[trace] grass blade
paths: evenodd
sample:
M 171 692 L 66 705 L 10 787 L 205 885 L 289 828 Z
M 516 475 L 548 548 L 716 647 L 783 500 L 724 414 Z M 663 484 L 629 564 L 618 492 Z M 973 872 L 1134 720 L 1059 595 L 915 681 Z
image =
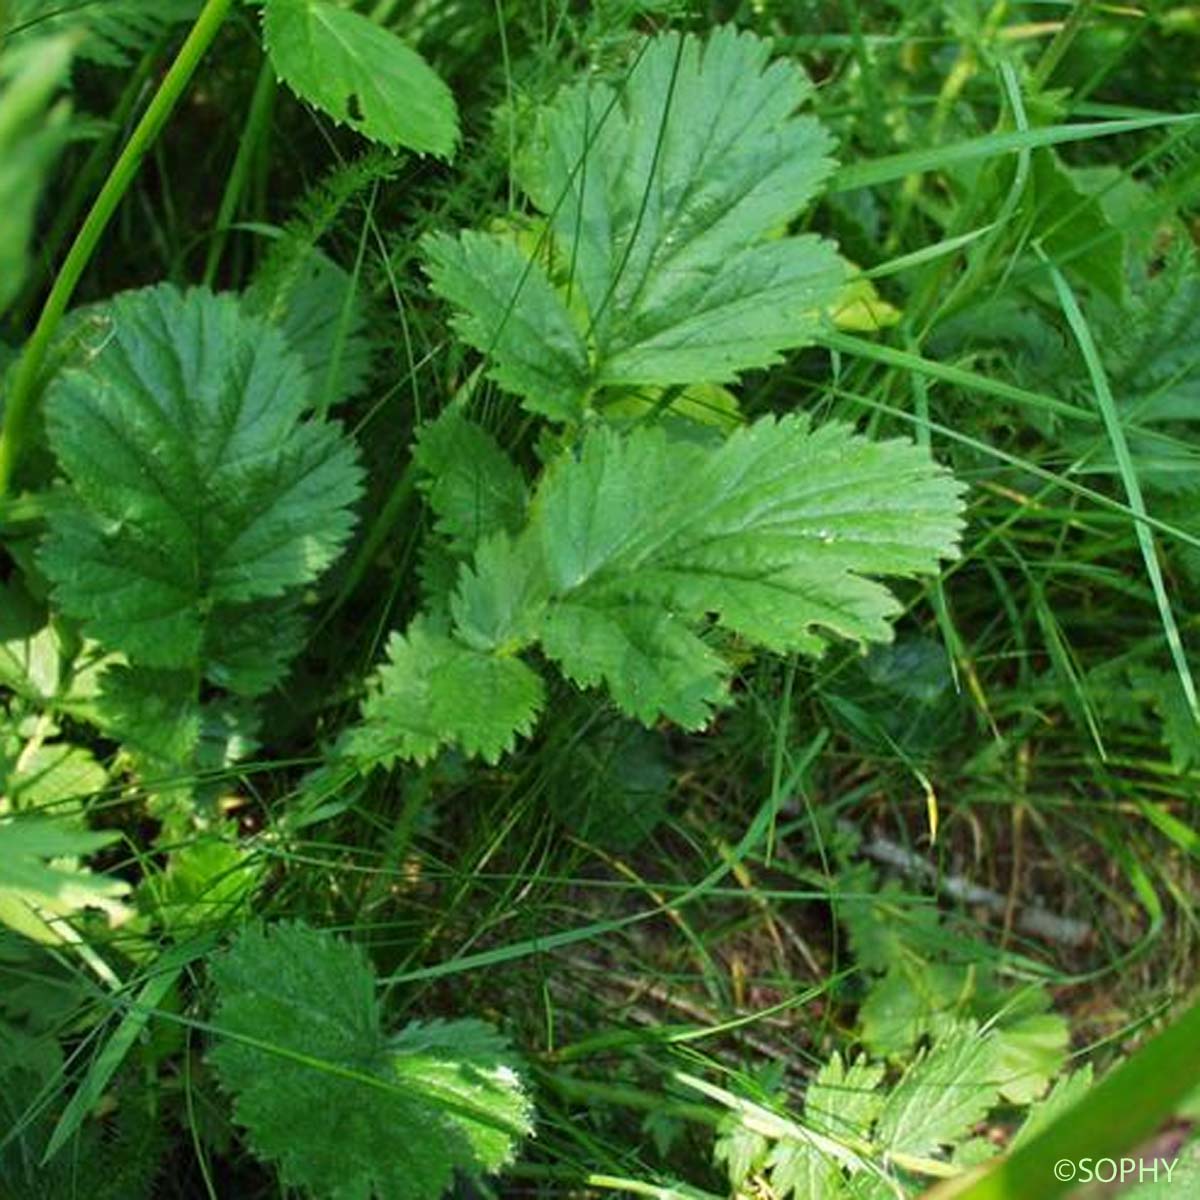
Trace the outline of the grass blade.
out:
M 1154 1133 L 1200 1081 L 1200 1007 L 1196 1002 L 1177 1022 L 1165 1029 L 1104 1078 L 1077 1105 L 1037 1137 L 981 1175 L 944 1184 L 925 1194 L 928 1200 L 1051 1200 L 1073 1188 L 1072 1179 L 1060 1180 L 1055 1173 L 1056 1163 L 1078 1164 L 1083 1158 L 1116 1158 Z
M 1162 126 L 1194 122 L 1200 119 L 1196 114 L 1164 114 L 1142 118 L 1046 126 L 1029 130 L 1005 131 L 918 150 L 908 151 L 842 167 L 831 176 L 825 191 L 830 194 L 892 182 L 914 174 L 937 170 L 962 163 L 1043 147 L 1088 140 Z
M 1165 585 L 1151 530 L 1145 522 L 1147 511 L 1138 476 L 1119 413 L 1092 335 L 1076 299 L 1063 275 L 1039 248 L 1038 252 L 1048 266 L 1055 290 L 1084 359 L 1095 394 L 1096 399 L 1135 521 L 1135 529 L 1145 567 L 1155 598 L 1167 643 L 1193 719 L 1200 725 L 1200 702 Z

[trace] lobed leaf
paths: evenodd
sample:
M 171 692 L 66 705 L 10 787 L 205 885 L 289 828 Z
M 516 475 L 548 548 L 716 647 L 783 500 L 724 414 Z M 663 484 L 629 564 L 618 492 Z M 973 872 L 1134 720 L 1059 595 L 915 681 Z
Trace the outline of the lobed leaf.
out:
M 615 86 L 589 81 L 568 88 L 541 115 L 517 166 L 517 180 L 547 220 L 555 279 L 510 236 L 472 232 L 428 237 L 425 246 L 433 288 L 461 310 L 456 326 L 462 338 L 490 357 L 492 378 L 522 396 L 530 409 L 559 420 L 576 420 L 593 387 L 716 383 L 779 361 L 780 351 L 809 343 L 843 281 L 843 267 L 832 245 L 812 235 L 779 237 L 780 231 L 804 209 L 832 168 L 829 137 L 814 118 L 796 115 L 812 91 L 806 75 L 791 61 L 770 61 L 769 42 L 724 26 L 707 39 L 670 33 L 648 40 L 624 80 Z
M 475 1175 L 498 1169 L 511 1159 L 516 1141 L 531 1131 L 531 1109 L 502 1038 L 478 1021 L 412 1024 L 390 1037 L 383 1031 L 372 967 L 358 948 L 298 923 L 285 923 L 266 930 L 251 925 L 209 965 L 219 998 L 214 1020 L 223 1035 L 209 1055 L 224 1087 L 235 1095 L 234 1117 L 248 1129 L 251 1144 L 258 1156 L 278 1164 L 284 1183 L 333 1200 L 432 1200 L 446 1189 L 456 1170 Z
M 458 337 L 491 357 L 490 376 L 503 386 L 523 396 L 530 410 L 559 421 L 581 418 L 589 385 L 588 351 L 583 338 L 562 298 L 541 270 L 508 240 L 467 230 L 457 238 L 435 233 L 423 239 L 427 270 L 434 290 L 460 308 L 452 323 Z
M 523 478 L 511 460 L 488 432 L 452 407 L 420 429 L 413 451 L 413 460 L 421 475 L 419 485 L 434 512 L 436 529 L 456 554 L 471 555 L 482 540 L 498 532 L 516 532 L 523 524 L 528 496 Z
M 876 576 L 933 571 L 940 557 L 954 554 L 959 526 L 959 485 L 919 448 L 900 442 L 873 443 L 836 424 L 812 431 L 805 416 L 761 419 L 715 447 L 669 440 L 660 428 L 638 428 L 626 436 L 604 426 L 591 430 L 574 453 L 562 455 L 544 473 L 519 534 L 497 533 L 481 543 L 471 563 L 462 568 L 451 602 L 453 630 L 436 634 L 420 620 L 394 642 L 363 712 L 372 733 L 350 739 L 361 748 L 390 744 L 398 755 L 426 759 L 443 743 L 493 757 L 508 747 L 513 733 L 527 731 L 540 704 L 533 675 L 512 656 L 537 644 L 580 686 L 605 685 L 622 711 L 648 725 L 664 716 L 690 729 L 703 725 L 726 694 L 729 667 L 701 634 L 713 623 L 772 650 L 818 652 L 829 633 L 863 641 L 886 640 L 899 605 Z
M 350 733 L 348 751 L 367 765 L 389 765 L 398 758 L 426 762 L 444 744 L 458 745 L 469 756 L 479 755 L 492 763 L 512 747 L 516 733 L 528 734 L 543 703 L 543 687 L 538 675 L 518 659 L 482 653 L 436 631 L 428 621 L 418 617 L 403 636 L 393 632 L 387 647 L 388 660 L 379 670 L 363 708 L 361 724 Z
M 360 475 L 353 448 L 334 425 L 301 418 L 306 401 L 303 364 L 273 328 L 243 314 L 234 298 L 163 286 L 117 296 L 105 310 L 111 323 L 110 338 L 84 366 L 61 373 L 47 392 L 46 415 L 48 438 L 71 487 L 52 511 L 40 558 L 60 607 L 107 647 L 123 651 L 136 666 L 202 671 L 209 680 L 232 690 L 254 695 L 278 681 L 283 660 L 299 646 L 296 618 L 288 610 L 298 588 L 313 581 L 334 560 L 351 531 Z M 283 601 L 267 612 L 257 605 L 267 599 Z
M 883 1105 L 875 1134 L 880 1145 L 890 1152 L 925 1157 L 932 1157 L 943 1146 L 955 1143 L 996 1104 L 999 1093 L 996 1083 L 998 1044 L 993 1036 L 981 1035 L 972 1023 L 954 1026 L 910 1066 Z
M 60 939 L 51 920 L 72 915 L 82 909 L 91 907 L 105 910 L 114 922 L 129 914 L 119 899 L 130 891 L 127 882 L 106 875 L 94 874 L 79 865 L 78 859 L 115 840 L 116 834 L 77 830 L 64 823 L 39 817 L 0 820 L 0 921 L 36 940 L 54 942 Z

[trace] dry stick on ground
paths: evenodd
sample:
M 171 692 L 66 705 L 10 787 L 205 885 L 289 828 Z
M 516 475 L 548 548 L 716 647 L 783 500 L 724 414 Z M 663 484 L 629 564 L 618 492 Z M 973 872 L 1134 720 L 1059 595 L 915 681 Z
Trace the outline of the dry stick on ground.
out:
M 975 884 L 961 875 L 951 876 L 941 875 L 935 866 L 919 855 L 883 837 L 875 836 L 860 844 L 859 854 L 895 869 L 905 875 L 930 881 L 942 893 L 965 904 L 982 906 L 1003 917 L 1008 906 L 1008 899 L 999 893 Z M 1028 905 L 1018 909 L 1014 924 L 1018 931 L 1074 948 L 1081 947 L 1093 938 L 1094 931 L 1089 923 L 1053 913 L 1037 905 Z M 857 832 L 856 827 L 847 822 L 839 822 L 849 831 Z

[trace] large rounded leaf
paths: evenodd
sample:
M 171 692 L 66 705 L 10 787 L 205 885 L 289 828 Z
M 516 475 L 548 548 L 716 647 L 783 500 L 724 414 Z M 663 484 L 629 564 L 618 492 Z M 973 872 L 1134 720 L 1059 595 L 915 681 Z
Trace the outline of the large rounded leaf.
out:
M 244 314 L 235 298 L 163 286 L 120 295 L 102 311 L 108 326 L 104 342 L 83 366 L 63 373 L 50 388 L 45 411 L 50 443 L 70 483 L 53 509 L 40 559 L 62 611 L 80 620 L 89 634 L 138 665 L 203 671 L 214 683 L 253 693 L 269 675 L 260 659 L 276 643 L 263 621 L 260 601 L 283 599 L 286 610 L 297 589 L 313 581 L 335 559 L 351 530 L 360 477 L 352 445 L 334 424 L 304 418 L 304 366 L 278 331 Z M 257 628 L 254 671 L 240 671 L 239 633 L 250 624 Z M 295 637 L 279 642 L 280 657 L 296 649 Z

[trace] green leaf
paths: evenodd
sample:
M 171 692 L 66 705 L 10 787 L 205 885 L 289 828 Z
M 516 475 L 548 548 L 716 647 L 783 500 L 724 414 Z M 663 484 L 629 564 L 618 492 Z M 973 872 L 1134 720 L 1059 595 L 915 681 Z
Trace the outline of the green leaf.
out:
M 43 179 L 67 139 L 69 106 L 64 102 L 54 103 L 57 93 L 66 81 L 74 46 L 69 36 L 32 40 L 22 48 L 6 48 L 0 59 L 0 315 L 4 312 L 21 288 L 28 264 L 28 249 Z
M 393 148 L 404 147 L 450 160 L 458 141 L 458 119 L 453 97 L 446 85 L 419 54 L 399 38 L 362 15 L 324 0 L 265 0 L 263 24 L 266 47 L 275 71 L 298 95 L 340 123 L 347 124 L 367 138 Z
M 1069 1048 L 1070 1026 L 1064 1017 L 1051 1013 L 1034 1013 L 1010 1024 L 1003 1024 L 996 1031 L 998 1042 L 998 1069 L 997 1080 L 1002 1097 L 1013 1104 L 1029 1104 L 1043 1094 L 1062 1068 Z
M 1079 1070 L 1059 1078 L 1045 1097 L 1032 1104 L 1023 1123 L 1012 1139 L 1010 1149 L 1015 1150 L 1055 1123 L 1089 1092 L 1093 1083 L 1093 1068 L 1090 1063 Z
M 915 962 L 899 960 L 871 989 L 860 1010 L 863 1043 L 875 1054 L 886 1057 L 905 1056 L 914 1048 L 919 1039 L 936 1027 L 940 1021 L 961 1011 L 969 996 L 973 977 L 970 968 L 962 965 L 931 962 Z
M 579 838 L 589 840 L 607 850 L 627 853 L 645 841 L 666 816 L 673 775 L 664 738 L 620 718 L 600 722 L 590 713 L 587 733 L 582 735 L 577 722 L 568 719 L 560 723 L 560 740 L 547 747 L 547 757 L 554 767 L 546 797 L 552 813 Z
M 1054 1164 L 1065 1159 L 1078 1163 L 1082 1158 L 1117 1157 L 1157 1131 L 1197 1085 L 1196 1045 L 1200 1044 L 1200 1003 L 1193 1003 L 1175 1022 L 1138 1047 L 1131 1056 L 1114 1068 L 1106 1077 L 997 1163 L 985 1174 L 961 1188 L 942 1190 L 960 1200 L 1021 1200 L 1034 1194 L 1050 1199 L 1072 1190 L 1072 1184 L 1054 1173 Z
M 527 494 L 521 474 L 490 433 L 454 409 L 447 409 L 433 422 L 420 427 L 412 458 L 421 474 L 419 485 L 434 512 L 437 531 L 457 555 L 470 556 L 482 540 L 498 532 L 516 532 L 524 522 Z
M 723 686 L 721 661 L 686 628 L 714 613 L 720 625 L 772 650 L 817 652 L 824 646 L 817 627 L 860 641 L 887 640 L 897 604 L 886 588 L 866 575 L 932 571 L 940 554 L 952 555 L 958 527 L 958 485 L 911 444 L 869 442 L 839 424 L 811 431 L 806 417 L 796 415 L 745 426 L 717 448 L 668 441 L 659 429 L 639 429 L 624 437 L 601 427 L 588 435 L 577 454 L 560 457 L 544 474 L 532 505 L 530 522 L 507 554 L 490 547 L 460 584 L 455 611 L 459 632 L 475 645 L 497 647 L 536 628 L 548 651 L 585 682 L 601 677 L 621 690 L 620 706 L 646 722 L 662 710 L 690 727 L 702 724 Z M 479 620 L 479 612 L 503 614 L 489 624 Z M 660 667 L 663 679 L 655 687 L 652 666 Z M 512 596 L 527 598 L 514 608 Z
M 443 234 L 428 235 L 422 242 L 433 290 L 459 307 L 452 324 L 459 338 L 490 356 L 490 378 L 524 397 L 529 410 L 560 421 L 581 419 L 590 382 L 586 342 L 559 294 L 537 265 L 524 257 L 512 241 L 467 230 L 456 239 Z
M 714 1143 L 713 1160 L 715 1164 L 724 1166 L 731 1185 L 735 1192 L 741 1189 L 752 1174 L 763 1166 L 771 1145 L 764 1136 L 747 1128 L 736 1115 L 731 1114 L 724 1117 Z
M 1109 221 L 1098 199 L 1085 191 L 1051 148 L 1034 153 L 1030 184 L 1033 203 L 1030 237 L 1039 238 L 1048 255 L 1091 287 L 1119 303 L 1125 294 L 1125 239 Z
M 841 1165 L 811 1144 L 798 1141 L 780 1140 L 772 1149 L 767 1161 L 771 1193 L 781 1198 L 793 1196 L 798 1200 L 838 1200 L 847 1195 Z
M 363 708 L 362 723 L 350 733 L 346 750 L 365 766 L 390 766 L 398 757 L 425 763 L 444 744 L 458 745 L 467 755 L 479 755 L 492 763 L 512 747 L 515 733 L 528 734 L 544 701 L 541 679 L 519 659 L 483 654 L 440 633 L 425 619 L 417 618 L 404 636 L 394 632 L 388 642 L 388 662 L 379 669 Z
M 876 1134 L 879 1145 L 890 1152 L 925 1157 L 934 1156 L 942 1147 L 955 1143 L 997 1103 L 998 1094 L 996 1083 L 996 1044 L 993 1036 L 981 1035 L 973 1024 L 965 1024 L 951 1027 L 930 1050 L 911 1065 L 886 1100 L 880 1115 Z
M 107 307 L 111 335 L 88 365 L 61 373 L 47 391 L 46 416 L 50 444 L 72 486 L 52 512 L 39 559 L 61 608 L 104 645 L 124 652 L 136 666 L 202 671 L 212 683 L 251 695 L 277 680 L 283 657 L 297 648 L 296 625 L 286 608 L 298 589 L 314 580 L 336 557 L 354 525 L 349 508 L 359 494 L 359 473 L 352 446 L 332 424 L 301 419 L 305 401 L 303 364 L 272 327 L 244 315 L 235 298 L 163 286 L 120 295 Z M 278 598 L 285 602 L 266 613 L 255 602 Z M 263 649 L 269 634 L 272 651 L 265 665 Z
M 0 821 L 0 921 L 36 940 L 57 941 L 52 919 L 69 916 L 88 907 L 103 909 L 114 920 L 128 914 L 118 898 L 129 892 L 129 885 L 121 880 L 92 873 L 80 867 L 78 859 L 117 839 L 115 834 L 82 831 L 45 818 L 24 818 Z
M 702 437 L 711 430 L 726 436 L 744 423 L 738 400 L 728 389 L 716 384 L 697 383 L 684 387 L 642 386 L 609 390 L 597 407 L 608 423 L 618 426 L 631 426 L 654 419 L 681 436 Z
M 45 619 L 43 614 L 31 613 L 28 623 L 20 609 L 23 598 L 15 588 L 0 585 L 0 684 L 31 702 L 39 705 L 52 699 L 60 687 L 61 661 L 57 640 L 50 626 L 38 623 Z
M 1177 510 L 1165 509 L 1161 516 L 1178 520 L 1184 529 L 1194 528 L 1194 495 L 1200 488 L 1200 455 L 1196 451 L 1195 430 L 1200 411 L 1200 258 L 1191 246 L 1170 251 L 1160 269 L 1156 258 L 1140 265 L 1132 274 L 1130 294 L 1119 304 L 1100 296 L 1092 299 L 1087 308 L 1088 321 L 1096 324 L 1098 345 L 1141 484 L 1164 497 L 1180 497 Z M 1087 454 L 1088 471 L 1115 476 L 1119 474 L 1113 449 L 1107 446 L 1096 449 L 1081 431 L 1068 430 L 1068 443 L 1073 453 Z
M 228 786 L 228 768 L 254 751 L 257 720 L 249 702 L 224 697 L 200 701 L 189 672 L 139 669 L 114 664 L 103 673 L 94 719 L 107 736 L 121 743 L 122 754 L 150 798 L 150 812 L 161 820 L 192 816 L 195 805 L 215 800 L 220 791 Z
M 103 672 L 97 717 L 103 731 L 120 743 L 144 782 L 159 786 L 183 769 L 193 756 L 200 737 L 200 707 L 195 697 L 190 675 L 183 671 L 136 670 L 116 664 Z
M 0 782 L 6 797 L 19 809 L 51 809 L 50 816 L 61 816 L 79 811 L 83 799 L 89 798 L 104 788 L 107 782 L 107 773 L 86 748 L 56 741 L 39 744 L 20 756 L 17 769 Z
M 879 1089 L 885 1073 L 883 1065 L 869 1063 L 863 1055 L 847 1066 L 835 1051 L 809 1086 L 805 1097 L 803 1125 L 837 1141 L 853 1139 L 865 1141 L 884 1104 L 884 1096 Z M 841 1162 L 809 1142 L 782 1138 L 773 1148 L 768 1161 L 772 1191 L 779 1196 L 793 1195 L 799 1200 L 815 1197 L 827 1197 L 833 1200 L 846 1194 Z
M 796 115 L 813 91 L 801 69 L 789 61 L 770 62 L 769 42 L 724 26 L 707 39 L 668 33 L 648 41 L 618 86 L 590 81 L 568 88 L 542 113 L 517 166 L 518 182 L 550 222 L 553 262 L 565 280 L 561 295 L 539 261 L 526 256 L 510 236 L 467 233 L 455 242 L 441 235 L 425 241 L 434 288 L 465 312 L 457 324 L 461 336 L 492 359 L 492 378 L 524 397 L 532 410 L 560 419 L 575 419 L 592 386 L 716 383 L 735 379 L 740 371 L 779 362 L 780 351 L 809 343 L 843 282 L 843 267 L 831 245 L 812 235 L 778 237 L 778 231 L 804 210 L 831 169 L 830 139 L 815 118 Z
M 849 894 L 838 899 L 838 918 L 846 926 L 856 961 L 864 970 L 885 972 L 898 962 L 915 959 L 923 960 L 937 955 L 946 942 L 936 901 L 930 897 L 907 892 L 894 880 L 877 887 L 875 874 L 866 864 L 859 864 L 845 872 L 840 881 L 842 889 Z
M 443 741 L 470 747 L 462 732 L 473 725 L 480 752 L 500 753 L 520 718 L 526 728 L 536 708 L 531 684 L 511 656 L 538 643 L 582 687 L 604 683 L 622 711 L 648 725 L 663 715 L 688 728 L 700 728 L 726 696 L 729 667 L 697 632 L 711 622 L 779 653 L 822 650 L 824 631 L 861 641 L 886 640 L 899 604 L 874 575 L 931 572 L 940 556 L 953 554 L 959 526 L 959 486 L 917 447 L 901 442 L 872 443 L 835 424 L 813 431 L 803 415 L 747 425 L 717 447 L 668 440 L 660 428 L 638 428 L 626 436 L 600 426 L 545 470 L 519 535 L 498 534 L 482 543 L 452 597 L 453 630 L 431 643 L 429 630 L 419 626 L 415 639 L 393 641 L 392 661 L 368 706 L 372 725 L 387 717 L 398 722 L 395 753 L 424 759 Z M 444 669 L 481 676 L 489 657 L 502 665 L 506 703 L 478 716 L 477 695 L 452 690 L 462 685 Z
M 308 393 L 313 406 L 323 413 L 361 392 L 370 370 L 371 350 L 364 305 L 354 278 L 322 252 L 310 248 L 299 260 L 277 323 L 291 346 L 304 360 L 308 382 Z M 270 316 L 265 310 L 269 299 L 262 290 L 247 297 L 247 308 L 254 315 Z
M 249 897 L 263 877 L 266 865 L 251 849 L 218 836 L 208 835 L 188 843 L 173 852 L 165 871 L 147 876 L 139 890 L 139 907 L 152 913 L 166 931 L 177 937 L 191 937 L 201 930 L 226 923 Z
M 806 1092 L 804 1108 L 805 1123 L 835 1138 L 862 1137 L 867 1133 L 879 1115 L 885 1099 L 879 1089 L 885 1073 L 884 1065 L 871 1063 L 861 1055 L 847 1066 L 836 1051 L 822 1068 Z
M 255 1154 L 279 1166 L 284 1183 L 333 1200 L 434 1200 L 450 1183 L 455 1169 L 474 1175 L 499 1169 L 511 1159 L 516 1142 L 531 1131 L 531 1110 L 503 1039 L 475 1020 L 411 1025 L 391 1037 L 384 1031 L 371 966 L 357 947 L 300 924 L 282 924 L 266 931 L 252 925 L 241 932 L 229 950 L 210 961 L 219 1001 L 213 1022 L 223 1034 L 210 1055 L 222 1085 L 235 1096 L 234 1118 L 246 1127 Z
M 598 604 L 574 603 L 565 599 L 546 611 L 541 629 L 541 642 L 546 654 L 557 662 L 567 677 L 583 688 L 604 684 L 621 711 L 650 727 L 662 715 L 687 728 L 701 728 L 726 697 L 725 662 L 672 613 L 650 604 L 607 602 Z

